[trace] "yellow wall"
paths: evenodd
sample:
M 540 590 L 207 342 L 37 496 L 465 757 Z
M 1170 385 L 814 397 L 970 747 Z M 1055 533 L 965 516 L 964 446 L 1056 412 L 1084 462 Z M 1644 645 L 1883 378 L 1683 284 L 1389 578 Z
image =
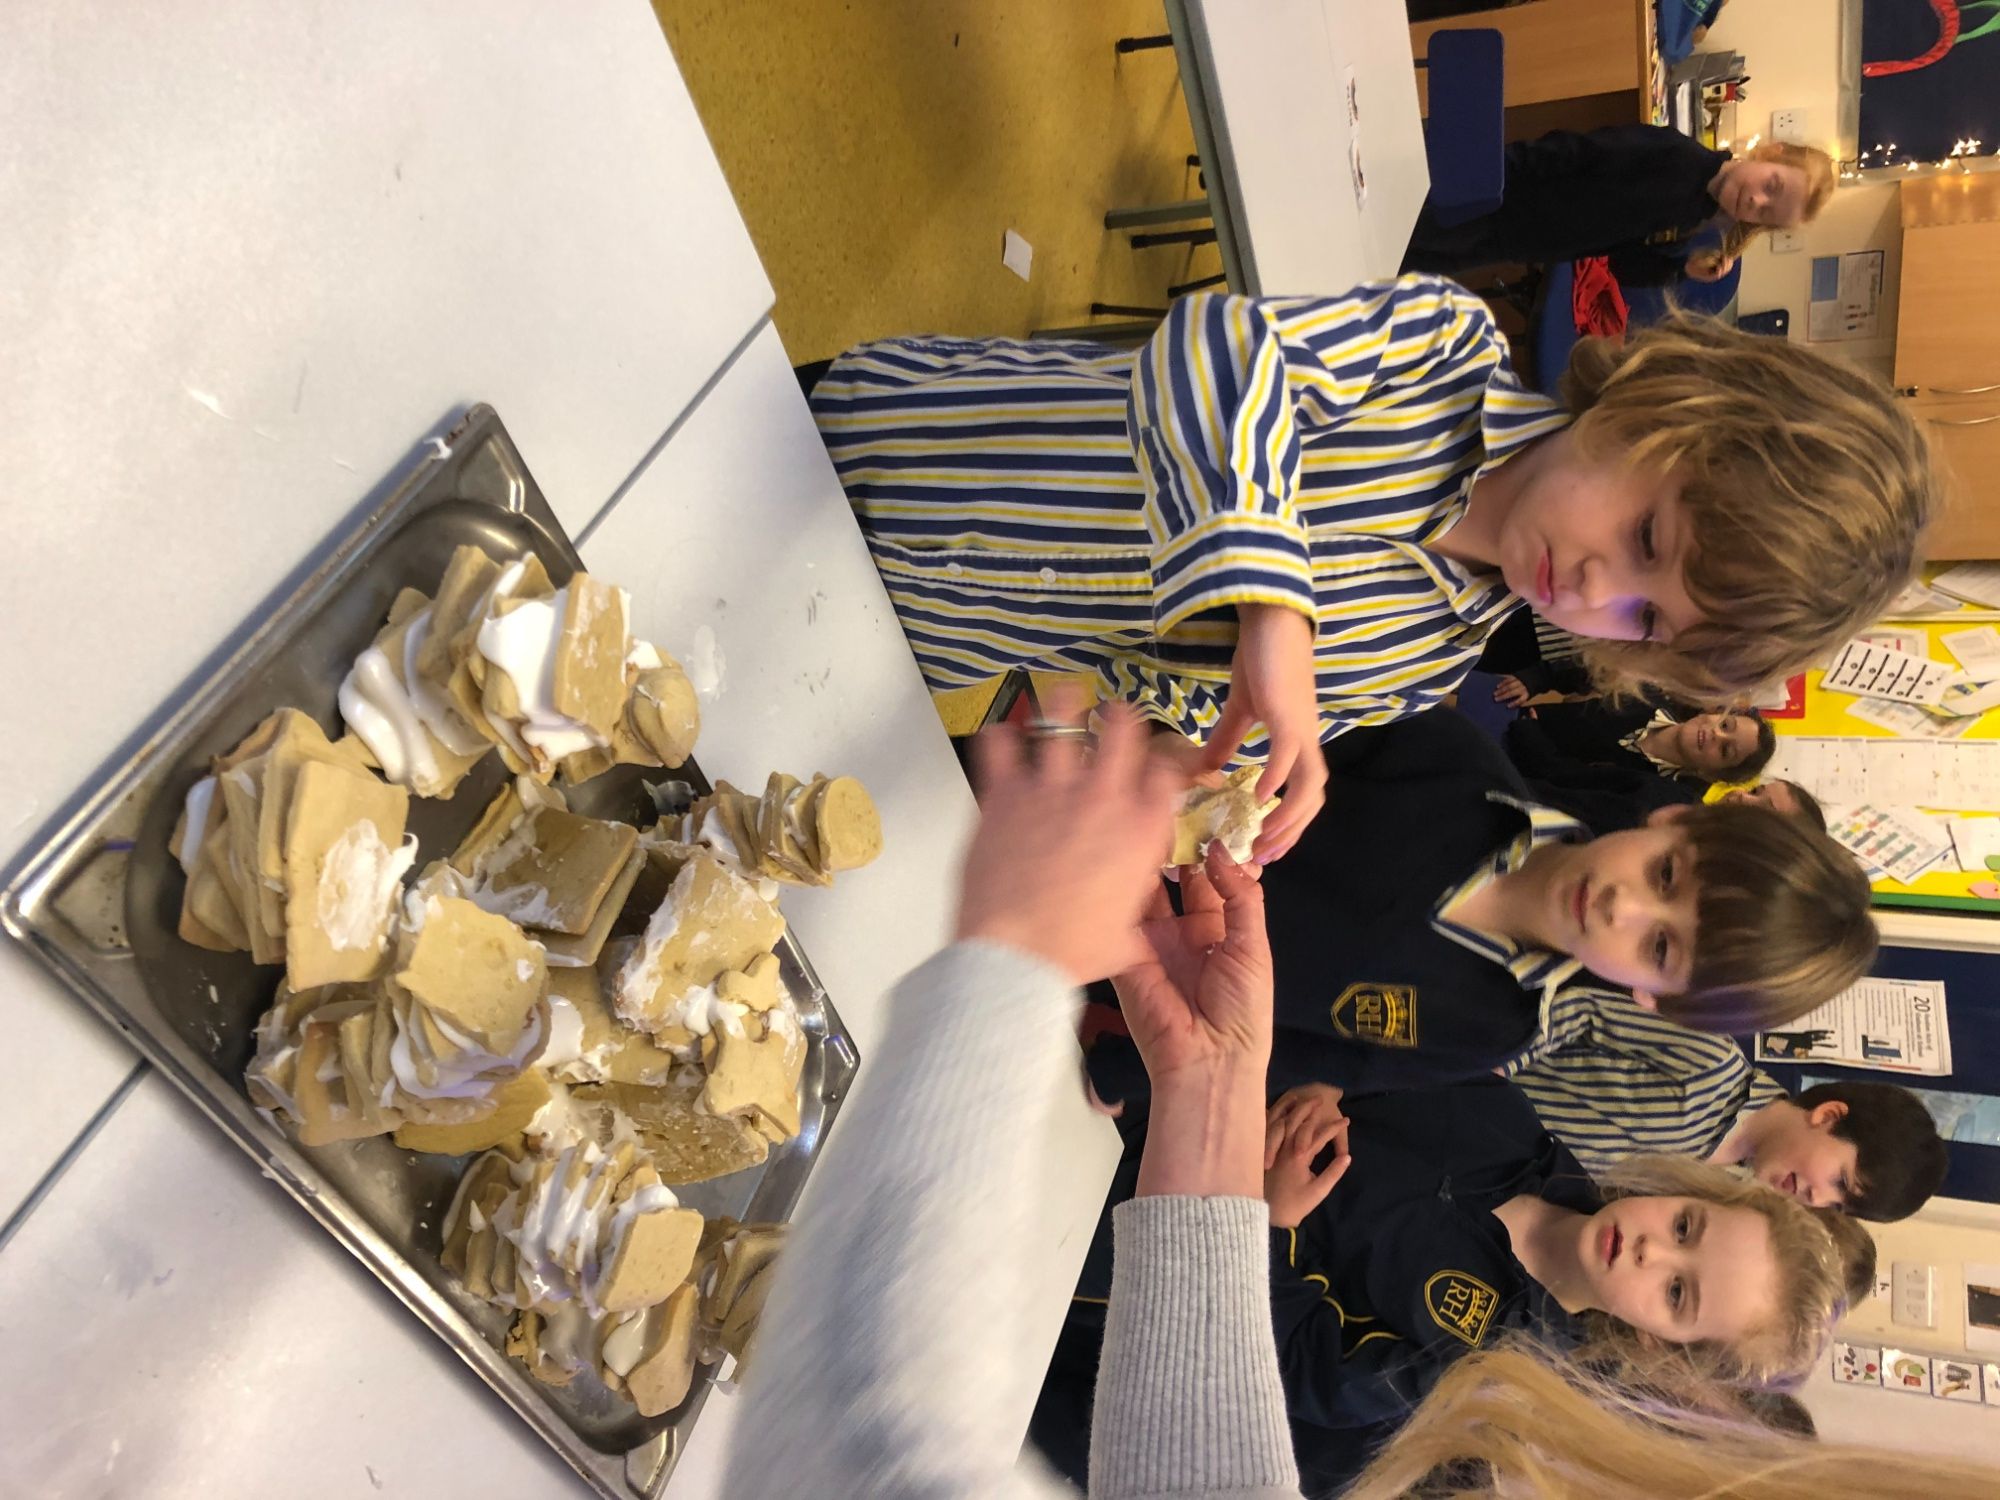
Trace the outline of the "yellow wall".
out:
M 1820 691 L 1821 671 L 1808 672 L 1804 717 L 1772 720 L 1777 735 L 1858 738 L 1899 738 L 1894 732 L 1854 717 L 1848 710 L 1861 700 L 1850 694 Z M 1922 876 L 1913 885 L 1887 880 L 1875 883 L 1878 894 L 1893 897 L 1949 897 L 1954 908 L 1964 903 L 1975 909 L 2000 914 L 2000 901 L 1974 899 L 1970 887 L 1976 881 L 2000 881 L 2000 874 L 1973 875 L 1960 872 L 1953 861 Z M 1923 634 L 1928 643 L 1928 655 L 1945 663 L 1955 660 L 1939 639 L 1942 633 L 1989 623 L 2000 627 L 2000 612 L 1968 606 L 1957 614 L 1886 622 L 1879 629 Z M 2000 708 L 1982 715 L 1963 737 L 1970 739 L 2000 739 Z M 1932 809 L 1939 812 L 2000 813 L 2000 808 Z

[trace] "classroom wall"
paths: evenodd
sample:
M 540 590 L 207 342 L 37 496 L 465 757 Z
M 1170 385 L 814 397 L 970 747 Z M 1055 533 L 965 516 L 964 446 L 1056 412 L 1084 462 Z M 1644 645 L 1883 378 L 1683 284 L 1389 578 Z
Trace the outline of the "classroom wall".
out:
M 1700 50 L 1732 50 L 1743 53 L 1750 77 L 1747 101 L 1737 110 L 1738 133 L 1770 135 L 1770 113 L 1781 108 L 1805 109 L 1812 141 L 1837 156 L 1839 15 L 1843 0 L 1736 0 L 1724 10 Z M 1880 338 L 1817 346 L 1887 374 L 1893 366 L 1896 289 L 1900 268 L 1901 232 L 1897 184 L 1890 180 L 1842 185 L 1820 218 L 1802 231 L 1803 246 L 1794 253 L 1775 254 L 1763 237 L 1745 253 L 1738 298 L 1739 312 L 1788 310 L 1794 340 L 1804 341 L 1812 257 L 1862 250 L 1883 249 L 1886 293 Z
M 1876 1240 L 1881 1274 L 1887 1276 L 1895 1259 L 1920 1261 L 1936 1266 L 1936 1329 L 1917 1329 L 1891 1323 L 1888 1303 L 1878 1297 L 1864 1302 L 1841 1324 L 1838 1336 L 1852 1341 L 1946 1354 L 1965 1352 L 1964 1262 L 2000 1264 L 2000 1207 L 1939 1198 L 1904 1222 L 1868 1225 Z M 1891 1448 L 1992 1460 L 2000 1450 L 2000 1407 L 1942 1400 L 1930 1396 L 1833 1382 L 1824 1363 L 1799 1393 L 1823 1433 Z M 1990 1360 L 2000 1357 L 1990 1353 L 1968 1357 Z

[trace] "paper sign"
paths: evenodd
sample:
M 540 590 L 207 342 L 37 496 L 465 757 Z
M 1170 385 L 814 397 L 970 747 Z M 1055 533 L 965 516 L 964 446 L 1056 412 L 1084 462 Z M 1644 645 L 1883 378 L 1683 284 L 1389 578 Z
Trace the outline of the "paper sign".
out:
M 1986 877 L 2000 870 L 2000 817 L 1984 816 L 1975 817 L 1953 816 L 1946 820 L 1959 867 L 1962 871 Z
M 1924 871 L 1952 852 L 1950 835 L 1941 833 L 1932 821 L 1913 811 L 1906 813 L 1863 803 L 1829 820 L 1829 834 L 1869 866 L 1904 884 L 1913 883 Z
M 1922 657 L 1928 655 L 1928 640 L 1922 630 L 1880 629 L 1867 632 L 1857 638 L 1863 641 Z
M 1921 705 L 1870 698 L 1862 698 L 1852 702 L 1847 711 L 1849 715 L 1901 735 L 1917 738 L 1949 738 L 1964 734 L 1973 726 L 1976 716 L 1941 715 Z
M 1892 601 L 1886 613 L 1886 618 L 1895 619 L 1953 613 L 1961 607 L 1961 600 L 1919 581 L 1906 586 Z
M 1979 1366 L 1971 1360 L 1960 1357 L 1933 1356 L 1932 1361 L 1932 1394 L 1941 1399 L 1976 1402 L 1982 1400 L 1982 1384 Z
M 1843 1383 L 1880 1385 L 1882 1380 L 1881 1347 L 1836 1341 L 1832 1345 L 1831 1363 L 1833 1380 Z
M 1932 588 L 1968 602 L 1991 608 L 2000 608 L 2000 563 L 1988 562 L 1957 563 L 1932 579 Z
M 1816 257 L 1811 261 L 1808 313 L 1808 338 L 1815 342 L 1878 338 L 1880 331 L 1880 306 L 1885 258 L 1883 251 L 1861 251 L 1826 257 Z
M 1831 1063 L 1902 1074 L 1941 1076 L 1952 1072 L 1944 982 L 1875 978 L 1864 979 L 1829 1002 L 1778 1029 L 1758 1033 L 1754 1049 L 1757 1061 Z
M 1964 721 L 1967 725 L 1993 707 L 2000 706 L 2000 681 L 1983 684 L 1960 682 L 1947 686 L 1938 703 L 1939 710 Z
M 1989 625 L 1966 629 L 1941 632 L 1940 640 L 1958 662 L 1968 678 L 1977 683 L 1988 683 L 2000 678 L 2000 631 Z
M 1931 1387 L 1930 1357 L 1922 1353 L 1885 1346 L 1882 1353 L 1885 1386 L 1914 1393 L 1929 1394 Z
M 2000 811 L 2000 740 L 1933 740 L 1782 736 L 1767 775 L 1796 782 L 1825 804 L 1863 803 L 1967 811 Z
M 1767 718 L 1803 718 L 1805 710 L 1805 675 L 1801 673 L 1785 679 L 1783 683 L 1767 690 L 1752 704 Z
M 1822 689 L 1905 702 L 1936 703 L 1955 674 L 1953 667 L 1924 656 L 1856 639 L 1846 644 L 1822 677 Z
M 1032 246 L 1015 230 L 1010 229 L 1005 232 L 1003 243 L 1003 266 L 1025 281 L 1030 278 L 1033 253 Z

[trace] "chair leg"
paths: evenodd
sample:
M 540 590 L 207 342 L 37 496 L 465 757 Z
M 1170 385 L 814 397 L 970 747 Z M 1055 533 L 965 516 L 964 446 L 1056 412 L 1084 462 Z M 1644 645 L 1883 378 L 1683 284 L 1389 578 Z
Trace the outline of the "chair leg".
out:
M 1173 43 L 1171 33 L 1149 36 L 1120 38 L 1115 45 L 1116 54 L 1122 55 L 1138 51 L 1172 47 Z
M 1158 318 L 1126 322 L 1093 324 L 1035 330 L 1031 337 L 1037 340 L 1076 340 L 1105 344 L 1139 344 L 1152 337 L 1159 327 Z
M 1105 316 L 1120 316 L 1130 318 L 1163 318 L 1166 314 L 1166 308 L 1161 308 L 1092 302 L 1090 309 L 1092 317 Z
M 1227 280 L 1226 273 L 1220 272 L 1213 275 L 1169 286 L 1166 292 L 1170 300 L 1191 292 L 1225 284 Z
M 1131 247 L 1137 249 L 1176 244 L 1195 245 L 1214 243 L 1218 237 L 1214 227 L 1132 235 Z
M 1108 230 L 1125 229 L 1184 222 L 1209 218 L 1211 213 L 1210 202 L 1205 196 L 1172 203 L 1139 208 L 1126 208 L 1107 211 L 1104 216 L 1104 227 Z

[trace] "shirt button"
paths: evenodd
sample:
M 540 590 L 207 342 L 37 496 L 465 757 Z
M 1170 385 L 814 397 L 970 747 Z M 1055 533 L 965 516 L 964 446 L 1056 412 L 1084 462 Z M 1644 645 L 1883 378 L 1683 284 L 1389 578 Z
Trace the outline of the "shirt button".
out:
M 1051 583 L 1056 581 L 1058 575 L 1052 567 L 1043 567 L 1040 571 L 1039 575 L 1042 581 Z
M 961 575 L 964 571 L 961 564 L 954 562 L 947 565 L 946 570 L 949 575 L 956 576 Z

